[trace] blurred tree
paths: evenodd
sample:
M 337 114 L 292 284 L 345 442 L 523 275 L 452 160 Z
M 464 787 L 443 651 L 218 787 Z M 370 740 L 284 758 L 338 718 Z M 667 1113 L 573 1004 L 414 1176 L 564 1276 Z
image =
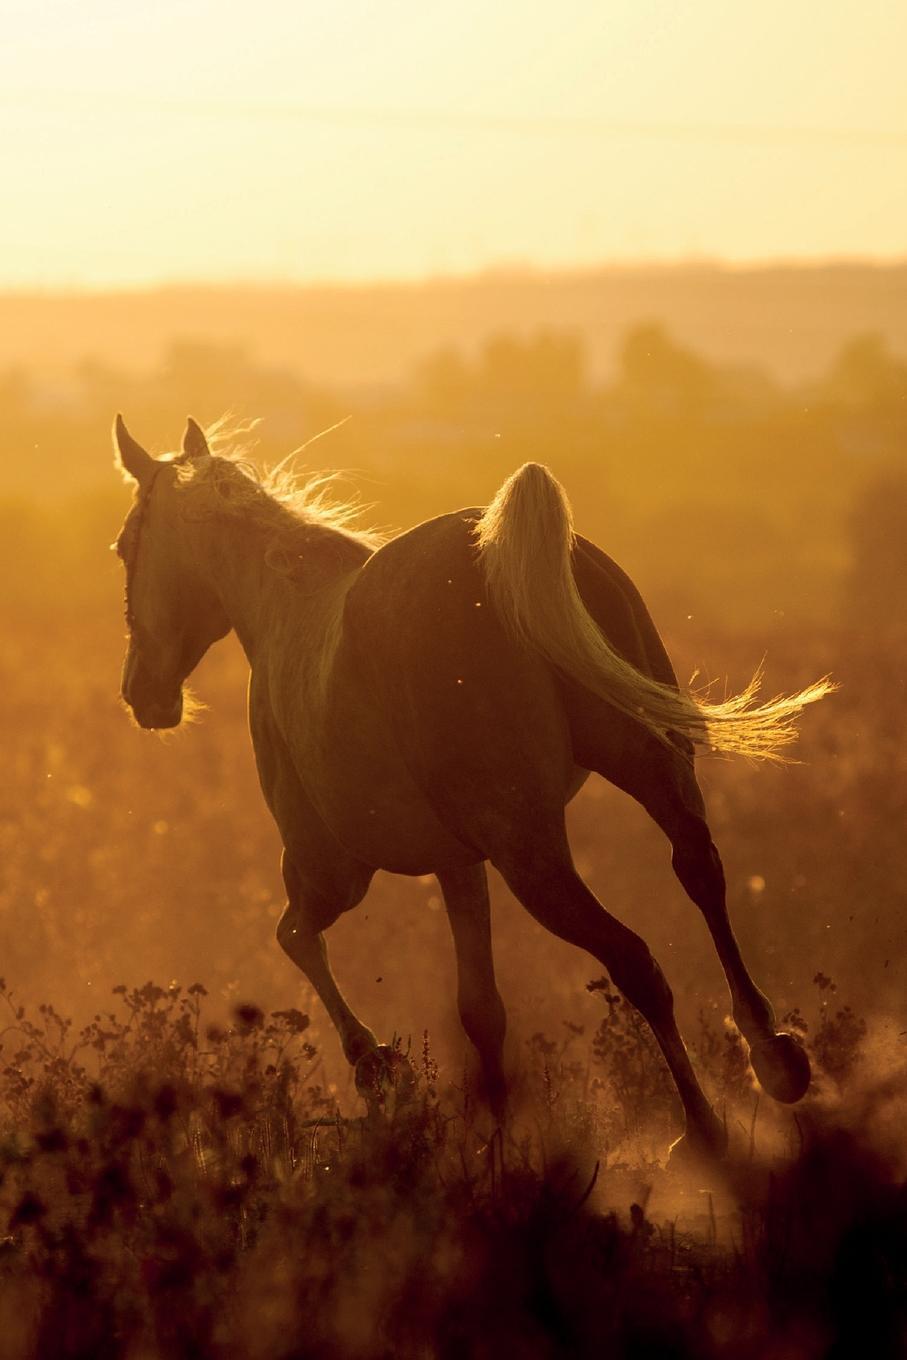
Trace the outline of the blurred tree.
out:
M 461 417 L 471 392 L 473 380 L 469 367 L 458 350 L 453 347 L 445 347 L 432 354 L 416 368 L 414 379 L 416 395 L 439 417 Z
M 830 369 L 825 386 L 826 396 L 835 402 L 852 407 L 888 407 L 907 402 L 907 364 L 891 354 L 886 338 L 878 334 L 869 333 L 855 337 L 843 347 Z
M 523 339 L 510 335 L 499 335 L 491 338 L 484 347 L 477 376 L 477 394 L 497 408 L 530 402 L 535 409 L 537 419 L 539 411 L 556 411 L 580 401 L 585 393 L 585 363 L 582 340 L 574 334 L 542 331 L 536 335 Z
M 857 493 L 850 518 L 851 544 L 851 563 L 845 591 L 845 606 L 848 623 L 861 631 L 869 631 L 890 640 L 907 636 L 907 616 L 903 608 L 903 589 L 907 574 L 907 476 L 901 469 L 877 478 Z
M 716 392 L 716 374 L 707 362 L 674 342 L 659 324 L 648 323 L 629 330 L 620 348 L 616 395 L 628 403 L 635 415 L 659 420 L 688 421 L 700 418 Z
M 32 385 L 28 374 L 20 367 L 11 367 L 0 372 L 0 407 L 6 419 L 23 414 L 28 407 Z
M 438 351 L 416 369 L 416 390 L 433 414 L 453 415 L 462 418 L 477 414 L 530 419 L 534 424 L 555 420 L 583 405 L 587 397 L 586 360 L 582 339 L 574 334 L 543 330 L 527 337 L 502 332 L 489 338 L 474 361 L 470 362 L 451 346 Z

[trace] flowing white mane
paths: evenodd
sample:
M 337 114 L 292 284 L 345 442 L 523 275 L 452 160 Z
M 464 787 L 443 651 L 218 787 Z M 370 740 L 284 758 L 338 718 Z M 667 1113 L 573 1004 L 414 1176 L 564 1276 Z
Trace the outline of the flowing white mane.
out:
M 298 538 L 300 531 L 319 529 L 335 532 L 373 552 L 388 536 L 375 529 L 356 528 L 356 523 L 368 507 L 344 488 L 345 473 L 334 471 L 303 473 L 291 467 L 292 460 L 315 440 L 294 450 L 271 469 L 261 467 L 253 458 L 253 432 L 258 422 L 242 422 L 224 416 L 207 428 L 206 435 L 212 458 L 201 463 L 190 461 L 180 464 L 180 478 L 192 491 L 192 513 L 205 513 L 205 510 L 240 514 L 245 519 L 272 532 L 276 547 L 285 546 L 288 537 Z

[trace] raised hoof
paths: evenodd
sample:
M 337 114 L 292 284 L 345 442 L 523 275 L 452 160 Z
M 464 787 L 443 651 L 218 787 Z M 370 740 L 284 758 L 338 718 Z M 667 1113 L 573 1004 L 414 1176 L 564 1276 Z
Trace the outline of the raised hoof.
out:
M 774 1099 L 780 1102 L 790 1104 L 796 1103 L 804 1096 L 810 1085 L 811 1071 L 809 1059 L 804 1049 L 792 1035 L 783 1032 L 775 1035 L 764 1043 L 751 1047 L 750 1060 L 754 1072 L 762 1088 Z
M 370 1113 L 391 1113 L 411 1100 L 415 1087 L 415 1077 L 408 1058 L 397 1049 L 388 1045 L 379 1045 L 359 1059 L 355 1065 L 355 1082 L 357 1090 L 364 1098 Z

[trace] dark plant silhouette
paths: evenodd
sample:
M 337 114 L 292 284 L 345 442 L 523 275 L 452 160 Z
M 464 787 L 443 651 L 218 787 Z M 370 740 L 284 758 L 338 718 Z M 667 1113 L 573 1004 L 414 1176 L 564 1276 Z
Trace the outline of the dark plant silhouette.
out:
M 587 1354 L 758 1357 L 796 1336 L 796 1357 L 870 1353 L 895 1360 L 907 1322 L 902 1284 L 907 1242 L 907 1195 L 898 1173 L 857 1122 L 816 1123 L 792 1160 L 743 1159 L 727 1188 L 716 1182 L 703 1229 L 699 1207 L 653 1212 L 647 1206 L 655 1184 L 688 1199 L 690 1192 L 650 1161 L 637 1199 L 622 1185 L 659 1088 L 658 1056 L 605 983 L 594 984 L 609 1012 L 591 1044 L 595 1079 L 582 1066 L 590 1042 L 574 1030 L 560 1044 L 535 1036 L 527 1060 L 541 1080 L 521 1122 L 495 1130 L 445 1078 L 426 1034 L 414 1055 L 406 1095 L 377 1118 L 343 1118 L 325 1095 L 304 1014 L 237 1005 L 225 1026 L 204 1021 L 204 989 L 148 985 L 116 989 L 118 1001 L 77 1035 L 50 1006 L 33 1019 L 3 990 L 11 1018 L 0 1059 L 0 1316 L 4 1321 L 4 1354 L 12 1357 L 201 1357 L 490 1355 L 515 1347 L 530 1358 Z M 591 1133 L 613 1127 L 615 1110 L 625 1130 L 608 1163 L 593 1155 Z M 711 1080 L 727 1081 L 720 1037 L 704 1019 L 704 1045 L 720 1058 Z M 864 1093 L 864 1112 L 892 1096 Z

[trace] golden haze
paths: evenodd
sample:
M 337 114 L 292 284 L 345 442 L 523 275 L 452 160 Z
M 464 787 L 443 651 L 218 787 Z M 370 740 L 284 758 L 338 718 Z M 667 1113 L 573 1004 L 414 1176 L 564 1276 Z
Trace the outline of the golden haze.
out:
M 501 4 L 347 0 L 265 0 L 253 10 L 202 0 L 164 0 L 146 7 L 105 0 L 7 0 L 0 63 L 0 142 L 5 193 L 0 225 L 0 287 L 124 287 L 168 281 L 393 279 L 465 272 L 513 260 L 560 268 L 609 260 L 887 258 L 903 255 L 907 237 L 907 118 L 901 57 L 907 43 L 907 12 L 882 0 L 853 5 L 672 3 L 667 0 Z

